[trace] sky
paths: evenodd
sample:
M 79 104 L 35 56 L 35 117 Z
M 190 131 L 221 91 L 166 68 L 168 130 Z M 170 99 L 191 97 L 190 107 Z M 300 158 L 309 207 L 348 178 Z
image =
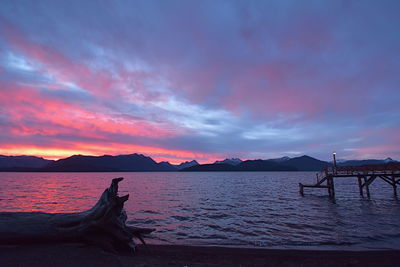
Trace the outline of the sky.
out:
M 264 159 L 286 156 L 293 157 L 305 154 L 325 160 L 330 159 L 334 150 L 341 159 L 400 158 L 400 36 L 399 1 L 307 1 L 248 1 L 137 0 L 133 1 L 34 1 L 2 0 L 0 4 L 0 155 L 37 155 L 51 160 L 78 154 L 90 155 L 143 153 L 159 161 L 165 160 L 175 163 L 195 159 L 203 163 L 225 158 Z

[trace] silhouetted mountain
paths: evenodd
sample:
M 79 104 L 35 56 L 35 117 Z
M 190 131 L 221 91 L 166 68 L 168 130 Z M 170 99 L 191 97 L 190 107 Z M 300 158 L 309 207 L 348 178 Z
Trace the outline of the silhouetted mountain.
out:
M 238 167 L 243 171 L 295 171 L 298 169 L 297 168 L 283 164 L 275 162 L 268 160 L 249 160 L 242 162 Z
M 171 169 L 172 170 L 178 170 L 176 166 L 172 164 L 167 161 L 161 161 L 163 162 L 159 162 L 158 164 L 166 167 L 167 168 Z
M 181 171 L 190 172 L 213 171 L 238 171 L 238 170 L 237 166 L 235 166 L 228 164 L 200 164 L 202 165 L 197 165 L 182 169 Z
M 124 155 L 112 156 L 108 155 L 100 156 L 87 156 L 77 155 L 73 156 L 53 162 L 46 166 L 43 170 L 46 171 L 59 171 L 63 172 L 74 171 L 140 171 L 174 171 L 175 169 L 166 165 L 157 163 L 152 158 L 139 154 L 133 154 L 129 155 Z
M 275 162 L 282 163 L 286 161 L 290 160 L 290 157 L 284 156 L 284 157 L 272 159 L 269 159 L 269 161 L 273 161 Z
M 178 165 L 174 165 L 174 167 L 178 170 L 180 170 L 194 166 L 196 166 L 200 164 L 195 160 L 191 160 L 193 161 L 187 161 L 182 163 Z
M 40 168 L 44 167 L 53 161 L 44 159 L 40 157 L 30 156 L 6 156 L 0 155 L 0 168 L 14 169 L 23 168 Z
M 299 171 L 320 171 L 327 167 L 332 166 L 332 164 L 328 162 L 319 160 L 305 155 L 300 157 L 292 158 L 283 162 L 284 165 L 290 166 L 295 168 Z
M 228 164 L 205 164 L 188 168 L 183 169 L 182 171 L 318 171 L 322 170 L 326 167 L 331 165 L 330 163 L 323 161 L 318 160 L 314 158 L 307 156 L 300 156 L 302 157 L 290 158 L 286 158 L 266 160 L 246 160 L 235 166 Z
M 225 160 L 219 161 L 215 161 L 214 164 L 227 164 L 235 166 L 240 164 L 242 161 L 241 159 L 237 158 L 226 158 Z
M 394 163 L 398 162 L 390 158 L 385 158 L 387 159 L 376 159 L 358 160 L 351 160 L 343 161 L 338 163 L 338 166 L 356 166 L 373 165 L 380 165 L 390 163 Z
M 157 163 L 150 157 L 139 154 L 112 156 L 108 155 L 100 156 L 87 156 L 77 155 L 55 161 L 47 160 L 38 157 L 30 156 L 4 156 L 0 155 L 0 171 L 24 171 L 28 172 L 43 171 L 71 172 L 69 171 L 102 172 L 135 171 L 176 171 L 180 170 L 185 171 L 297 171 L 319 171 L 324 169 L 325 167 L 332 166 L 332 163 L 316 159 L 305 155 L 300 157 L 293 158 L 285 157 L 275 159 L 263 160 L 250 160 L 242 161 L 239 159 L 226 159 L 222 161 L 217 161 L 213 164 L 205 164 L 201 165 L 195 160 L 184 162 L 178 165 L 174 165 L 167 162 L 163 162 Z M 339 160 L 338 166 L 355 166 L 394 163 L 399 162 L 389 158 L 382 160 L 373 159 L 367 160 L 351 160 L 340 162 Z
M 244 161 L 237 165 L 233 165 L 224 163 L 204 164 L 183 169 L 182 171 L 296 171 L 296 168 L 289 166 L 284 165 L 270 161 L 266 160 L 248 160 Z

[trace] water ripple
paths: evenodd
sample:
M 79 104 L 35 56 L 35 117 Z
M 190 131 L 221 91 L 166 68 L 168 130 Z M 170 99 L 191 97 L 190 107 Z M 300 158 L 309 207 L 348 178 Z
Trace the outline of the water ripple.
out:
M 149 236 L 149 243 L 167 244 L 216 245 L 225 246 L 256 247 L 331 248 L 361 248 L 368 249 L 400 247 L 400 200 L 392 197 L 392 189 L 379 181 L 371 185 L 371 199 L 360 197 L 357 191 L 357 180 L 343 179 L 336 182 L 336 198 L 334 202 L 327 198 L 325 190 L 314 190 L 312 194 L 302 197 L 298 193 L 298 182 L 311 183 L 316 178 L 314 173 L 301 172 L 293 173 L 276 172 L 228 173 L 218 172 L 216 173 L 1 173 L 0 186 L 0 211 L 11 211 L 76 212 L 87 209 L 94 205 L 98 198 L 114 177 L 126 177 L 120 186 L 121 194 L 130 194 L 130 199 L 126 204 L 129 225 L 153 227 L 158 230 Z

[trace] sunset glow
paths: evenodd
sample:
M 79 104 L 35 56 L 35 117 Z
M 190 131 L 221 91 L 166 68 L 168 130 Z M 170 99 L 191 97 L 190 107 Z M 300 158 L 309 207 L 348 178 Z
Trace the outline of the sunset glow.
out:
M 257 158 L 309 155 L 329 160 L 332 151 L 337 151 L 340 158 L 400 158 L 400 76 L 398 3 L 390 2 L 375 6 L 372 1 L 332 1 L 328 2 L 270 1 L 122 1 L 117 5 L 110 2 L 80 1 L 48 1 L 34 2 L 2 1 L 0 11 L 0 155 L 37 155 L 52 160 L 77 154 L 94 155 L 143 153 L 158 161 L 180 162 L 194 159 L 204 163 L 228 157 Z

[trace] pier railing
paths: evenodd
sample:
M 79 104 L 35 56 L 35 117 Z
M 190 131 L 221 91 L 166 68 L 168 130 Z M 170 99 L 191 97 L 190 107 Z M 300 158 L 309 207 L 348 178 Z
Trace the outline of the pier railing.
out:
M 338 175 L 342 174 L 346 175 L 357 174 L 385 174 L 400 173 L 400 164 L 398 163 L 395 163 L 391 164 L 370 165 L 356 166 L 347 166 L 329 167 L 324 169 L 325 176 L 330 175 Z

